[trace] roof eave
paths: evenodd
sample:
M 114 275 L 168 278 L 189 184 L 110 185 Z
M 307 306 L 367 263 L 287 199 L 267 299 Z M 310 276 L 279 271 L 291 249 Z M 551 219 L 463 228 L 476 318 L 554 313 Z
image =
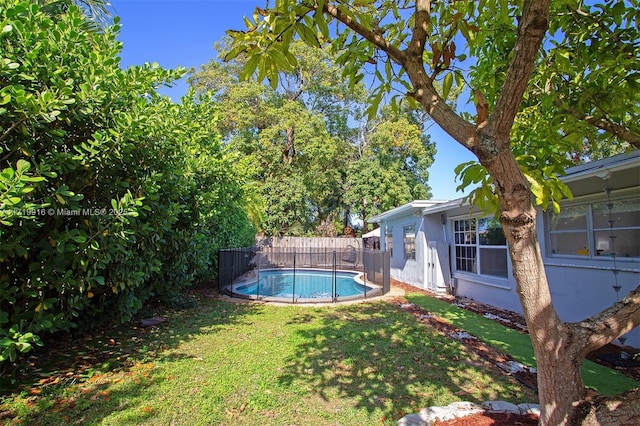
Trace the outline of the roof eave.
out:
M 600 177 L 606 179 L 610 173 L 640 166 L 640 151 L 633 151 L 626 154 L 621 154 L 616 156 L 566 169 L 566 175 L 559 177 L 562 182 L 571 182 L 594 176 Z
M 368 222 L 373 223 L 379 223 L 394 217 L 420 212 L 427 208 L 448 202 L 445 200 L 416 200 L 411 202 L 410 202 L 369 218 Z

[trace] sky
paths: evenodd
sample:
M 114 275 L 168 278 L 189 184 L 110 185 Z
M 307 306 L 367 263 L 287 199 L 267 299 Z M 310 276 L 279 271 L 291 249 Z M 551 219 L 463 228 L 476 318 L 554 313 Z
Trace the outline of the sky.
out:
M 217 56 L 213 46 L 215 42 L 221 40 L 227 29 L 245 30 L 243 17 L 252 15 L 256 6 L 264 7 L 267 0 L 110 0 L 113 15 L 120 17 L 121 31 L 119 39 L 123 44 L 120 66 L 125 67 L 155 62 L 165 68 L 185 67 L 197 69 Z M 429 170 L 429 182 L 433 199 L 449 200 L 459 198 L 467 194 L 455 190 L 459 183 L 455 181 L 454 169 L 458 164 L 476 159 L 471 153 L 454 141 L 436 125 L 432 125 L 427 132 L 436 144 L 437 152 L 434 163 Z M 170 88 L 161 88 L 160 93 L 170 96 L 176 103 L 187 91 L 188 87 L 185 78 Z

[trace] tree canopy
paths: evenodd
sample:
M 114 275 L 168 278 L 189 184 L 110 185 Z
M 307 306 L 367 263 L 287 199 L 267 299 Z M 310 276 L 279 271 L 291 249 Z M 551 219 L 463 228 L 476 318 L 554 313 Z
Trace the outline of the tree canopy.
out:
M 278 84 L 274 87 L 252 80 L 241 80 L 242 69 L 247 59 L 241 55 L 226 64 L 213 60 L 190 77 L 189 82 L 197 92 L 209 91 L 222 106 L 225 116 L 219 123 L 229 147 L 243 158 L 251 188 L 259 195 L 264 211 L 261 229 L 266 235 L 305 235 L 314 234 L 333 235 L 341 233 L 355 215 L 366 223 L 367 217 L 417 198 L 429 198 L 428 169 L 433 161 L 434 145 L 423 131 L 422 126 L 412 115 L 395 113 L 389 108 L 386 113 L 368 119 L 363 115 L 366 90 L 360 85 L 351 86 L 346 83 L 336 82 L 335 75 L 341 72 L 331 51 L 297 42 L 290 46 L 297 66 L 278 74 Z M 229 52 L 229 47 L 219 43 L 222 55 Z
M 241 53 L 252 55 L 243 72 L 248 75 L 255 71 L 259 77 L 266 78 L 273 84 L 278 83 L 278 70 L 292 68 L 297 62 L 295 56 L 280 53 L 297 38 L 317 47 L 329 40 L 338 55 L 338 64 L 343 66 L 343 77 L 351 82 L 362 81 L 367 74 L 378 81 L 370 99 L 372 112 L 389 95 L 397 101 L 414 102 L 415 97 L 405 97 L 415 89 L 407 80 L 406 70 L 397 66 L 407 62 L 413 52 L 419 49 L 424 52 L 425 77 L 434 88 L 429 101 L 435 115 L 449 113 L 452 104 L 444 102 L 458 86 L 465 102 L 459 102 L 458 115 L 470 122 L 478 122 L 493 111 L 503 87 L 517 37 L 518 17 L 522 9 L 520 4 L 492 1 L 473 2 L 461 1 L 423 5 L 424 23 L 423 33 L 410 33 L 419 15 L 412 13 L 413 2 L 364 1 L 351 4 L 339 2 L 323 2 L 317 5 L 307 2 L 283 2 L 263 15 L 259 7 L 252 18 L 246 21 L 249 31 L 229 31 L 237 43 L 226 58 L 232 58 Z M 529 101 L 535 102 L 558 121 L 548 123 L 553 132 L 540 131 L 536 136 L 575 139 L 572 147 L 577 154 L 582 154 L 585 142 L 592 147 L 592 158 L 610 154 L 601 138 L 608 138 L 608 143 L 619 147 L 638 146 L 638 64 L 634 41 L 637 34 L 635 2 L 610 2 L 598 5 L 569 0 L 553 3 L 549 30 L 540 35 L 541 49 L 531 63 L 532 77 L 523 88 Z M 339 20 L 361 37 L 353 37 L 353 32 L 338 30 L 331 32 L 327 22 L 332 19 Z M 452 122 L 442 127 L 456 140 L 463 138 L 452 126 L 459 123 Z M 477 105 L 473 113 L 466 105 Z M 462 144 L 471 148 L 470 141 Z

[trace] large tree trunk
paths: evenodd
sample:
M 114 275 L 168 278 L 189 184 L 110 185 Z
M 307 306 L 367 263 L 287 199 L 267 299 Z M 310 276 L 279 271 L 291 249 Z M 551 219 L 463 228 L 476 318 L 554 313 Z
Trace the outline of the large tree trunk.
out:
M 567 424 L 573 409 L 573 402 L 584 399 L 585 391 L 580 373 L 580 368 L 582 361 L 578 358 L 579 354 L 553 306 L 537 238 L 536 221 L 536 210 L 532 204 L 529 185 L 519 168 L 511 151 L 505 150 L 498 154 L 488 155 L 483 150 L 479 151 L 481 162 L 493 177 L 500 204 L 500 219 L 507 238 L 513 273 L 536 357 L 538 372 L 538 385 L 541 409 L 541 425 L 558 425 Z
M 367 202 L 366 198 L 362 198 L 361 201 L 361 209 L 360 213 L 362 218 L 363 224 L 363 233 L 369 232 L 368 231 Z

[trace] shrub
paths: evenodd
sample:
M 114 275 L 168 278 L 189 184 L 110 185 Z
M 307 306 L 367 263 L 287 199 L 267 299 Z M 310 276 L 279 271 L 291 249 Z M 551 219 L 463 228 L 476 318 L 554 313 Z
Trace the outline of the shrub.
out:
M 149 64 L 122 70 L 119 63 L 118 18 L 110 28 L 98 29 L 87 21 L 81 9 L 73 6 L 58 15 L 45 14 L 36 3 L 14 0 L 0 6 L 0 129 L 0 303 L 0 361 L 11 360 L 41 343 L 41 334 L 130 319 L 148 298 L 155 297 L 171 300 L 186 286 L 214 275 L 215 252 L 220 246 L 247 245 L 254 234 L 244 212 L 240 185 L 215 128 L 215 105 L 206 99 L 184 98 L 180 105 L 156 94 L 156 87 L 179 78 L 184 70 L 166 70 Z

